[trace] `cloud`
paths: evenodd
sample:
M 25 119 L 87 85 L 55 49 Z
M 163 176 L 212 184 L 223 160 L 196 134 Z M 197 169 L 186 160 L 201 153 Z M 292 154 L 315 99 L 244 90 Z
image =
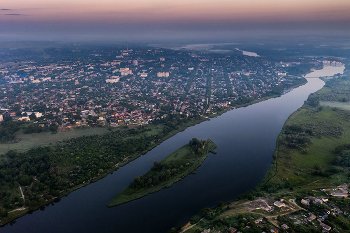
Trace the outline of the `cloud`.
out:
M 10 9 L 0 9 L 0 10 L 7 11 L 12 10 Z
M 14 14 L 2 14 L 4 15 L 17 16 L 24 15 L 22 14 L 18 14 L 12 13 Z

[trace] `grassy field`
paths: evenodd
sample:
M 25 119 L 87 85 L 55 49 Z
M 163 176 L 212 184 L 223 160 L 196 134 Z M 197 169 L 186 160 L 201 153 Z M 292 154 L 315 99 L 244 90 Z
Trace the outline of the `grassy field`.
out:
M 277 140 L 277 147 L 274 156 L 273 164 L 270 169 L 261 185 L 274 186 L 278 188 L 288 187 L 294 189 L 307 190 L 311 189 L 332 187 L 349 181 L 348 172 L 348 168 L 334 165 L 333 161 L 336 156 L 335 152 L 335 148 L 345 144 L 350 143 L 350 110 L 346 110 L 345 106 L 349 105 L 349 102 L 345 102 L 327 101 L 327 98 L 332 99 L 343 99 L 344 85 L 349 90 L 348 80 L 338 80 L 338 82 L 333 81 L 332 87 L 324 87 L 313 96 L 321 100 L 319 105 L 313 106 L 306 104 L 291 115 L 286 122 Z M 336 92 L 338 85 L 342 91 Z M 329 107 L 324 103 L 332 103 Z M 338 98 L 336 93 L 340 93 Z
M 108 132 L 108 128 L 95 127 L 76 129 L 75 130 L 66 132 L 60 132 L 53 134 L 51 132 L 47 132 L 30 134 L 23 134 L 17 135 L 19 142 L 15 143 L 0 143 L 0 154 L 4 154 L 10 150 L 16 150 L 20 152 L 26 151 L 34 147 L 43 146 L 47 146 L 55 143 L 59 141 L 66 140 L 73 138 L 85 136 L 98 135 L 103 134 Z
M 48 132 L 29 134 L 21 134 L 17 135 L 18 142 L 14 143 L 0 143 L 0 155 L 6 153 L 10 150 L 16 150 L 19 152 L 24 152 L 32 148 L 42 146 L 47 146 L 55 144 L 60 141 L 61 141 L 84 136 L 101 135 L 109 132 L 108 128 L 100 127 L 90 127 L 88 128 L 76 128 L 75 130 L 71 131 L 54 133 Z M 180 125 L 178 129 L 171 132 L 162 140 L 165 140 L 184 130 L 189 127 L 200 123 L 209 119 L 203 118 L 199 120 L 190 121 L 184 124 Z M 164 125 L 160 124 L 161 125 L 148 125 L 144 126 L 144 127 L 152 129 L 144 134 L 146 136 L 155 135 L 162 132 Z M 112 130 L 119 130 L 122 128 L 112 128 Z
M 129 186 L 116 196 L 112 201 L 108 203 L 108 207 L 116 206 L 145 196 L 152 193 L 159 191 L 164 188 L 168 188 L 172 186 L 176 182 L 177 182 L 191 173 L 197 169 L 204 161 L 207 157 L 209 152 L 213 151 L 216 147 L 215 143 L 209 139 L 207 139 L 205 145 L 204 153 L 198 156 L 192 156 L 191 148 L 188 144 L 180 148 L 162 160 L 159 164 L 168 165 L 174 164 L 180 161 L 184 164 L 190 165 L 180 173 L 170 177 L 171 178 L 167 180 L 159 183 L 157 185 L 141 189 L 142 190 L 136 190 Z M 152 170 L 148 172 L 143 176 L 152 175 L 157 175 L 157 171 Z
M 320 104 L 322 106 L 328 107 L 341 109 L 344 110 L 350 110 L 350 103 L 348 102 L 343 102 L 327 101 L 321 101 Z

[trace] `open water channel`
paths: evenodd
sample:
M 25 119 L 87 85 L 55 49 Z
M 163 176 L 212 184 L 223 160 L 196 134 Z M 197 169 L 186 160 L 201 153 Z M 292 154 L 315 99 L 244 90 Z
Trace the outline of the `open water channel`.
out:
M 317 91 L 324 85 L 324 81 L 314 77 L 325 76 L 343 72 L 344 67 L 329 67 L 307 74 L 308 83 L 280 97 L 268 100 L 246 107 L 232 110 L 210 120 L 186 129 L 161 144 L 151 151 L 97 182 L 80 189 L 62 198 L 60 202 L 46 207 L 44 211 L 39 210 L 18 219 L 13 226 L 7 225 L 0 229 L 0 232 L 13 233 L 28 233 L 85 232 L 108 232 L 129 233 L 133 232 L 152 233 L 165 232 L 172 227 L 185 224 L 190 217 L 198 213 L 201 208 L 215 206 L 218 201 L 233 201 L 241 194 L 253 188 L 262 180 L 270 165 L 277 137 L 286 119 L 304 103 L 310 93 Z M 197 172 L 176 183 L 171 187 L 137 200 L 112 208 L 107 208 L 106 204 L 119 192 L 129 185 L 136 176 L 140 176 L 150 169 L 154 161 L 159 161 L 180 147 L 189 142 L 194 137 L 201 139 L 211 138 L 217 145 L 217 154 L 210 154 L 201 167 L 198 168 Z

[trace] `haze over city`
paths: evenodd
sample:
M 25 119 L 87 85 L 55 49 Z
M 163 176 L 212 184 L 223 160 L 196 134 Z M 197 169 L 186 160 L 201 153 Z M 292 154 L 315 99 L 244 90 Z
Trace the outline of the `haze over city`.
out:
M 256 0 L 236 0 L 232 1 L 222 0 L 217 1 L 209 0 L 200 1 L 196 0 L 190 1 L 181 0 L 174 2 L 167 2 L 156 0 L 144 1 L 140 0 L 124 1 L 113 1 L 109 0 L 93 1 L 89 0 L 85 1 L 79 0 L 74 1 L 62 0 L 45 1 L 39 0 L 20 0 L 16 1 L 4 0 L 0 6 L 0 40 L 94 40 L 116 40 L 171 39 L 194 38 L 228 37 L 242 35 L 289 34 L 301 33 L 306 34 L 331 34 L 335 32 L 342 34 L 348 33 L 350 25 L 350 0 L 337 0 L 333 1 L 325 0 L 318 1 L 310 0 L 279 1 L 275 0 L 260 1 Z

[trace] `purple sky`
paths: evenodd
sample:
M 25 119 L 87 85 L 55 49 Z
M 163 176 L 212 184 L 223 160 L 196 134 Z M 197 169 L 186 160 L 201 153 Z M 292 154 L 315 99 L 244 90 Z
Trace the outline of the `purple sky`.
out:
M 87 0 L 2 0 L 0 4 L 0 40 L 96 40 L 129 40 L 173 39 L 204 37 L 225 37 L 245 35 L 291 34 L 295 33 L 310 34 L 314 33 L 327 34 L 345 34 L 350 32 L 350 0 L 344 0 L 251 0 L 181 0 L 169 2 L 158 0 L 101 0 L 97 1 Z

